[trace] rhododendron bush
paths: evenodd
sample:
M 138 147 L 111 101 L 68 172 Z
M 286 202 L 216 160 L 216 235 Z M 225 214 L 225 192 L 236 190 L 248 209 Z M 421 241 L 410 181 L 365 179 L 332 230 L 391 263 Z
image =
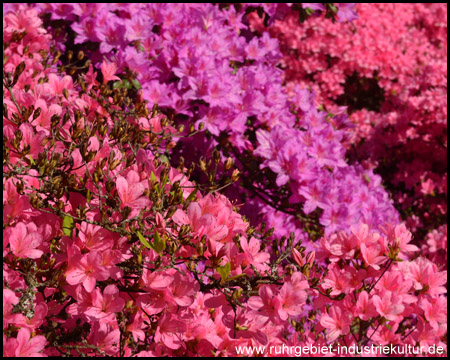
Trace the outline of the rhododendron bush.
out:
M 333 22 L 337 31 L 358 24 L 359 8 L 352 4 L 5 4 L 3 20 L 3 199 L 3 356 L 236 356 L 245 346 L 351 346 L 392 345 L 394 350 L 406 345 L 421 347 L 423 355 L 436 345 L 446 350 L 446 271 L 441 265 L 446 258 L 446 224 L 415 240 L 383 185 L 388 180 L 373 172 L 373 164 L 346 151 L 349 143 L 363 131 L 348 118 L 345 105 L 331 108 L 325 95 L 299 82 L 286 87 L 283 54 L 273 33 L 280 22 L 296 17 L 295 27 Z M 370 161 L 378 161 L 379 154 L 363 148 Z M 438 67 L 429 76 L 442 80 Z
M 286 86 L 291 90 L 299 86 L 313 89 L 319 100 L 332 113 L 344 105 L 349 107 L 350 119 L 356 126 L 349 144 L 353 145 L 348 153 L 349 157 L 364 162 L 382 176 L 403 218 L 419 240 L 438 232 L 446 239 L 447 190 L 447 4 L 440 3 L 430 4 L 384 4 L 357 4 L 358 19 L 348 23 L 333 23 L 327 19 L 312 17 L 300 25 L 296 13 L 290 13 L 267 29 L 257 15 L 251 14 L 252 29 L 262 32 L 267 31 L 280 41 Z M 446 243 L 436 247 L 424 245 L 423 250 L 446 266 Z

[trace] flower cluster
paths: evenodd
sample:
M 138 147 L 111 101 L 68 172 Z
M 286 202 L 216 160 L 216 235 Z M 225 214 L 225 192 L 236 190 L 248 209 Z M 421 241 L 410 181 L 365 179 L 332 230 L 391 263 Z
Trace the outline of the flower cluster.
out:
M 320 18 L 337 16 L 338 23 L 355 19 L 354 4 L 255 5 L 157 4 L 6 4 L 4 17 L 3 198 L 3 356 L 234 356 L 241 346 L 372 345 L 421 345 L 425 353 L 432 344 L 446 348 L 446 273 L 429 259 L 446 256 L 446 225 L 429 234 L 422 250 L 429 258 L 419 257 L 419 248 L 412 243 L 412 234 L 400 220 L 378 175 L 356 163 L 347 163 L 345 146 L 353 130 L 343 107 L 331 114 L 318 106 L 314 92 L 296 87 L 289 94 L 284 87 L 277 41 L 267 32 L 259 36 L 251 32 L 245 16 L 264 11 L 269 26 L 293 12 Z
M 325 19 L 312 17 L 300 25 L 296 15 L 291 13 L 266 28 L 258 17 L 251 13 L 250 21 L 252 28 L 262 32 L 266 31 L 279 40 L 287 88 L 293 90 L 298 86 L 312 88 L 317 95 L 319 102 L 325 105 L 329 111 L 335 112 L 343 105 L 349 106 L 350 120 L 357 125 L 349 144 L 353 144 L 349 156 L 363 162 L 382 176 L 400 212 L 418 238 L 446 223 L 447 171 L 447 140 L 446 136 L 447 100 L 447 4 L 357 4 L 358 19 L 350 23 L 334 23 Z
M 178 151 L 189 162 L 225 140 L 233 147 L 233 156 L 241 172 L 247 170 L 242 157 L 249 152 L 262 157 L 261 167 L 268 166 L 277 176 L 276 187 L 288 184 L 286 190 L 296 213 L 302 208 L 307 215 L 317 208 L 323 210 L 317 225 L 325 227 L 326 233 L 347 229 L 363 220 L 375 226 L 388 221 L 397 222 L 397 216 L 385 191 L 380 185 L 381 180 L 370 171 L 359 166 L 348 166 L 345 162 L 345 149 L 341 144 L 348 135 L 346 131 L 349 125 L 343 108 L 334 115 L 318 110 L 313 94 L 305 90 L 297 89 L 293 98 L 288 95 L 282 85 L 282 73 L 275 66 L 281 57 L 277 42 L 266 32 L 259 37 L 252 35 L 242 20 L 247 5 L 238 10 L 232 6 L 221 11 L 211 5 L 193 6 L 181 5 L 104 5 L 100 4 L 78 5 L 45 4 L 36 6 L 43 11 L 50 12 L 53 20 L 67 20 L 71 30 L 75 31 L 74 44 L 93 42 L 99 46 L 90 56 L 94 59 L 108 58 L 120 72 L 131 72 L 135 74 L 143 99 L 175 114 L 177 122 L 189 126 L 203 124 L 204 128 L 213 138 L 205 142 L 204 135 L 183 142 Z M 273 223 L 274 206 L 268 205 L 262 200 L 239 189 L 240 193 L 236 200 L 243 203 L 249 196 L 254 198 L 254 206 L 242 211 L 250 217 L 257 212 L 265 213 L 267 223 Z M 290 8 L 283 5 L 264 5 L 263 8 L 272 19 L 280 16 Z M 353 20 L 352 7 L 339 7 L 338 18 Z M 288 211 L 280 212 L 284 224 L 294 221 Z M 313 13 L 325 9 L 321 4 L 308 4 Z M 316 192 L 327 187 L 327 199 Z M 186 153 L 185 147 L 198 149 Z M 281 138 L 276 134 L 286 134 Z

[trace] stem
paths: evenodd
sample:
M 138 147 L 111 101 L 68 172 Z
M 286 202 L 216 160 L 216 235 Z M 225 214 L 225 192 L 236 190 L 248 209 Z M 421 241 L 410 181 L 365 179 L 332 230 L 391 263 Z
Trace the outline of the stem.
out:
M 368 291 L 369 294 L 374 288 L 386 272 L 392 264 L 393 262 L 393 260 L 389 259 L 388 262 L 389 263 L 386 267 L 383 272 L 378 279 L 371 287 Z
M 23 119 L 23 115 L 21 110 L 16 100 L 11 87 L 9 86 L 7 86 L 7 88 L 10 94 L 11 98 L 11 99 L 17 108 L 19 113 L 22 117 Z

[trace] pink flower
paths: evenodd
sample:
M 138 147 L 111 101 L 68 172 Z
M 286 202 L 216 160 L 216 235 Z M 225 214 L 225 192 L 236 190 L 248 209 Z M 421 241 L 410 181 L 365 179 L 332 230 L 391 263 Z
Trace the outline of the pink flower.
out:
M 354 9 L 356 5 L 356 3 L 339 3 L 338 6 L 338 11 L 337 16 L 339 22 L 350 21 L 348 22 L 358 19 L 358 16 Z
M 43 148 L 42 144 L 46 135 L 46 131 L 38 131 L 34 130 L 32 125 L 28 123 L 22 123 L 19 128 L 22 134 L 22 139 L 20 143 L 20 147 L 23 151 L 27 146 L 31 147 L 27 156 L 29 158 L 38 159 L 38 154 L 42 152 Z M 11 159 L 14 163 L 18 158 L 15 153 L 11 153 Z
M 175 304 L 179 306 L 190 306 L 194 301 L 195 294 L 199 287 L 197 282 L 191 281 L 185 277 L 182 278 L 178 272 L 175 272 L 173 276 L 173 281 L 170 286 L 166 289 L 165 293 L 168 300 Z
M 248 58 L 257 60 L 263 58 L 266 54 L 266 49 L 264 49 L 263 45 L 262 47 L 257 37 L 254 37 L 250 42 L 245 48 L 246 52 Z
M 11 312 L 16 304 L 20 301 L 20 297 L 19 299 L 12 290 L 3 288 L 3 328 L 6 328 L 8 325 L 8 323 L 13 323 L 17 321 L 17 318 L 22 316 L 24 315 L 18 314 L 12 314 Z
M 259 296 L 253 296 L 249 298 L 248 302 L 248 306 L 253 310 L 257 310 L 260 315 L 269 319 L 267 320 L 277 323 L 277 319 L 279 316 L 280 309 L 282 313 L 281 317 L 287 318 L 287 313 L 282 310 L 282 305 L 280 299 L 276 296 L 273 293 L 272 287 L 268 285 L 263 285 L 259 290 Z
M 105 267 L 101 265 L 102 258 L 101 254 L 97 251 L 91 251 L 91 252 L 83 256 L 79 262 L 66 272 L 66 278 L 67 282 L 71 285 L 76 285 L 82 283 L 85 289 L 90 293 L 93 291 L 96 285 L 96 281 L 98 280 L 102 281 L 108 279 L 110 272 Z
M 88 70 L 88 71 L 85 75 L 85 81 L 86 81 L 88 86 L 88 90 L 89 90 L 94 86 L 98 86 L 99 84 L 97 80 L 96 79 L 97 73 L 93 71 L 93 67 L 91 63 Z
M 444 294 L 448 291 L 444 285 L 447 283 L 447 271 L 439 271 L 436 265 L 432 263 L 428 260 L 424 258 L 418 258 L 409 264 L 409 272 L 408 276 L 413 280 L 415 289 L 420 290 L 424 293 L 433 296 Z
M 370 317 L 374 317 L 378 314 L 373 306 L 372 301 L 373 300 L 369 299 L 369 294 L 365 291 L 364 291 L 359 294 L 355 309 L 354 310 L 354 315 L 359 317 L 360 318 L 365 321 L 368 321 Z
M 173 276 L 166 271 L 152 271 L 144 267 L 142 278 L 142 282 L 150 289 L 164 291 L 174 280 Z
M 40 108 L 41 110 L 40 115 L 35 119 L 32 122 L 33 125 L 36 125 L 36 129 L 39 131 L 41 130 L 45 131 L 45 134 L 49 134 L 51 127 L 51 119 L 53 115 L 61 115 L 62 109 L 60 105 L 56 104 L 49 104 L 42 99 L 37 99 L 35 104 L 35 108 Z
M 401 335 L 396 333 L 399 324 L 397 323 L 390 323 L 388 324 L 392 327 L 389 328 L 384 326 L 380 326 L 377 331 L 376 331 L 372 337 L 372 341 L 376 344 L 382 345 L 397 344 L 401 343 Z M 369 331 L 373 331 L 375 330 L 371 330 Z
M 340 259 L 352 259 L 354 256 L 356 250 L 358 249 L 359 245 L 356 237 L 351 235 L 350 236 L 343 232 L 339 232 L 331 235 L 328 243 L 329 251 L 333 256 L 329 260 L 334 262 Z
M 300 315 L 303 311 L 303 307 L 306 302 L 307 296 L 306 292 L 302 290 L 296 290 L 292 283 L 285 283 L 282 287 L 278 296 L 281 302 L 281 307 L 278 312 L 279 315 L 282 320 L 287 320 L 289 316 L 296 316 Z
M 3 219 L 6 224 L 8 217 L 13 218 L 20 216 L 23 216 L 30 213 L 31 204 L 30 205 L 28 196 L 18 194 L 16 188 L 12 179 L 8 179 L 4 184 L 5 190 L 3 190 Z M 4 236 L 3 244 L 4 252 L 9 242 L 9 238 Z
M 79 248 L 86 248 L 90 250 L 94 250 L 103 251 L 109 249 L 113 247 L 114 238 L 115 238 L 114 234 L 107 230 L 99 226 L 86 223 L 87 222 L 82 222 L 81 225 L 77 224 L 77 228 L 79 229 L 78 237 L 81 243 Z M 76 243 L 79 244 L 79 242 Z
M 327 335 L 327 340 L 331 342 L 340 336 L 348 334 L 350 330 L 350 325 L 352 322 L 352 314 L 338 306 L 331 306 L 327 313 L 322 314 L 320 324 L 328 330 Z
M 358 247 L 362 246 L 360 245 L 369 241 L 369 227 L 367 224 L 361 223 L 357 231 L 352 225 L 351 229 L 353 236 L 356 240 L 356 243 Z
M 33 331 L 43 324 L 48 313 L 48 307 L 46 303 L 45 302 L 41 302 L 34 306 L 34 314 L 33 318 L 30 319 L 24 316 L 21 316 L 21 317 L 17 319 L 16 323 L 21 326 L 26 327 Z
M 240 242 L 242 249 L 244 252 L 243 254 L 239 254 L 238 257 L 241 262 L 241 265 L 245 267 L 250 267 L 250 265 L 255 266 L 258 270 L 263 271 L 265 267 L 264 266 L 265 262 L 269 261 L 270 254 L 266 252 L 260 252 L 260 241 L 252 236 L 249 242 L 246 237 L 241 237 Z
M 15 352 L 15 357 L 46 357 L 45 354 L 40 353 L 44 348 L 47 342 L 45 337 L 38 335 L 31 338 L 31 332 L 28 328 L 24 327 L 19 330 L 16 341 Z
M 380 269 L 380 265 L 384 263 L 388 259 L 384 256 L 384 253 L 381 245 L 379 244 L 372 244 L 368 246 L 364 243 L 362 244 L 361 245 L 361 254 L 365 262 L 368 266 L 370 266 L 376 270 Z
M 125 302 L 120 296 L 119 291 L 115 285 L 109 285 L 104 288 L 103 295 L 98 287 L 91 293 L 92 299 L 92 306 L 87 308 L 85 314 L 95 319 L 101 319 L 119 312 L 124 308 Z
M 396 294 L 389 291 L 385 291 L 382 297 L 375 295 L 372 299 L 374 305 L 378 313 L 387 319 L 395 321 L 398 319 L 400 314 L 404 311 L 405 307 L 402 303 L 401 299 Z
M 397 225 L 387 224 L 381 228 L 383 232 L 386 236 L 389 242 L 395 249 L 399 249 L 403 252 L 414 252 L 420 249 L 416 246 L 408 243 L 412 240 L 412 235 L 410 231 L 406 227 L 404 223 Z
M 134 340 L 136 342 L 140 341 L 144 341 L 145 338 L 145 334 L 143 330 L 146 326 L 144 323 L 144 320 L 148 320 L 147 315 L 145 315 L 142 311 L 138 311 L 135 315 L 132 323 L 127 326 L 127 331 L 131 332 Z
M 118 352 L 120 341 L 120 329 L 114 329 L 108 324 L 104 323 L 94 322 L 91 328 L 91 332 L 88 338 L 88 342 L 96 346 L 107 354 L 114 357 Z
M 436 252 L 440 250 L 444 250 L 446 254 L 447 250 L 447 225 L 445 224 L 438 228 L 427 234 L 427 239 L 428 251 L 432 253 Z
M 47 89 L 52 93 L 56 95 L 63 95 L 63 90 L 65 89 L 69 91 L 73 90 L 73 81 L 72 77 L 67 75 L 62 78 L 55 74 L 52 73 L 48 75 L 48 83 L 45 83 L 44 86 Z
M 228 229 L 226 225 L 217 224 L 217 217 L 201 208 L 200 203 L 194 202 L 189 205 L 187 211 L 187 215 L 181 210 L 177 210 L 173 216 L 173 220 L 179 225 L 188 224 L 196 235 L 200 238 L 205 234 L 209 236 L 209 238 L 215 241 L 221 241 L 228 233 Z
M 117 67 L 115 63 L 104 60 L 101 65 L 101 71 L 103 75 L 103 84 L 105 84 L 109 81 L 114 80 L 120 80 L 120 78 L 116 76 L 115 75 L 117 71 Z
M 347 294 L 351 292 L 360 285 L 361 280 L 365 277 L 366 273 L 364 269 L 357 270 L 354 268 L 349 266 L 345 266 L 344 269 L 340 269 L 336 263 L 332 263 L 329 267 L 329 271 L 325 278 L 324 282 L 321 286 L 325 289 L 332 289 L 330 295 L 334 296 L 338 295 L 342 293 Z
M 14 228 L 6 228 L 4 235 L 8 241 L 9 239 L 11 250 L 14 255 L 18 257 L 36 259 L 40 258 L 43 253 L 43 251 L 37 249 L 40 245 L 42 241 L 42 235 L 36 231 L 36 226 L 31 223 L 27 225 L 21 222 L 17 224 Z
M 421 318 L 419 317 L 417 325 L 417 330 L 413 332 L 412 337 L 413 339 L 426 349 L 431 346 L 435 345 L 440 342 L 439 336 L 439 332 L 436 331 L 431 325 Z M 445 332 L 446 325 L 444 330 Z
M 438 331 L 439 327 L 439 324 L 447 324 L 447 299 L 444 297 L 438 297 L 436 298 L 426 299 L 426 298 L 421 301 L 420 306 L 424 311 L 425 317 L 429 322 L 432 328 Z
M 123 176 L 118 176 L 116 182 L 116 186 L 119 197 L 121 201 L 121 209 L 127 206 L 133 209 L 129 216 L 131 217 L 136 216 L 139 210 L 150 206 L 151 203 L 149 199 L 143 196 L 142 196 L 145 190 L 145 186 L 140 180 L 138 173 L 132 170 L 127 175 L 126 180 Z
M 176 315 L 166 313 L 160 317 L 154 339 L 155 342 L 160 342 L 169 348 L 175 350 L 181 347 L 183 340 L 183 334 L 186 330 L 186 323 L 177 317 Z

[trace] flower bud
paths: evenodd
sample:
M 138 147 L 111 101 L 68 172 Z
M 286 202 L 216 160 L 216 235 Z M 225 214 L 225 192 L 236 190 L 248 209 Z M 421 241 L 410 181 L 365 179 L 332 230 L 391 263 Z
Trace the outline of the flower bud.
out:
M 240 173 L 238 169 L 234 169 L 231 177 L 232 181 L 235 182 L 239 179 Z
M 79 61 L 83 60 L 84 58 L 84 52 L 80 50 L 78 53 L 77 58 Z
M 64 88 L 62 92 L 63 92 L 63 96 L 64 96 L 67 101 L 69 97 L 69 93 L 67 89 L 67 88 Z
M 18 79 L 25 69 L 25 63 L 23 60 L 16 68 L 14 73 L 12 86 L 13 86 L 17 83 Z
M 39 117 L 41 112 L 41 108 L 39 107 L 36 109 L 35 110 L 33 116 L 33 120 L 34 120 L 38 117 Z
M 308 254 L 306 257 L 306 263 L 310 265 L 310 266 L 314 266 L 313 265 L 315 258 L 315 251 L 313 251 L 309 253 Z
M 233 165 L 234 164 L 234 160 L 230 157 L 228 157 L 225 163 L 225 170 L 229 170 Z
M 292 253 L 294 259 L 299 266 L 302 267 L 305 265 L 305 262 L 301 254 L 297 249 L 293 248 Z

